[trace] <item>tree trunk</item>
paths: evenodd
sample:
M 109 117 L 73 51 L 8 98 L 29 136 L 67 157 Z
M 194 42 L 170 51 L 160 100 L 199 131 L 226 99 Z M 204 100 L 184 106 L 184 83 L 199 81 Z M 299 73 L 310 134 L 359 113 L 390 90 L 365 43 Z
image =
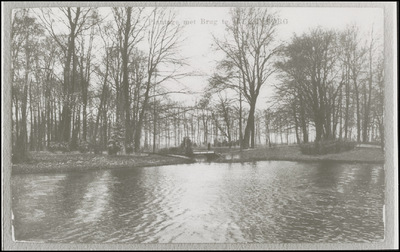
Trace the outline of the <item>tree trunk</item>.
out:
M 124 99 L 125 121 L 125 140 L 124 142 L 125 152 L 127 151 L 127 147 L 130 142 L 131 142 L 130 135 L 131 137 L 130 130 L 130 108 L 129 91 L 128 68 L 128 61 L 129 57 L 128 52 L 128 47 L 129 35 L 131 28 L 131 17 L 132 7 L 127 7 L 127 17 L 126 26 L 124 32 L 124 39 L 123 46 L 121 54 L 122 52 L 123 78 Z M 135 152 L 136 150 L 136 143 L 135 145 Z M 141 130 L 140 128 L 139 131 Z M 135 141 L 137 140 L 136 138 Z
M 360 108 L 359 95 L 357 83 L 355 79 L 353 79 L 354 83 L 355 91 L 356 107 L 357 125 L 357 142 L 360 142 L 361 138 L 361 121 Z
M 250 104 L 250 109 L 246 126 L 245 131 L 243 142 L 243 147 L 245 148 L 249 148 L 250 140 L 251 137 L 251 148 L 254 148 L 254 121 L 255 103 L 256 105 L 255 100 L 252 100 Z

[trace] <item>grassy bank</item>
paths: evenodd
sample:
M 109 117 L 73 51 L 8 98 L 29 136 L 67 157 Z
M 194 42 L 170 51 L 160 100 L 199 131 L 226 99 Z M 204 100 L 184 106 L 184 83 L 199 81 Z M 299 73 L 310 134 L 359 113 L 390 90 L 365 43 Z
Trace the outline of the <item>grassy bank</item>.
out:
M 14 164 L 12 167 L 12 173 L 36 173 L 59 172 L 65 172 L 91 170 L 112 169 L 125 168 L 142 167 L 168 165 L 193 163 L 193 161 L 177 157 L 172 157 L 163 155 L 151 154 L 138 156 L 136 155 L 123 155 L 111 156 L 104 154 L 91 154 L 69 153 L 64 154 L 60 153 L 40 152 L 30 152 L 31 157 L 29 163 Z
M 156 166 L 193 163 L 194 161 L 174 156 L 152 154 L 140 155 L 125 155 L 111 156 L 104 154 L 91 154 L 69 153 L 63 154 L 59 153 L 41 152 L 32 152 L 30 161 L 28 163 L 14 164 L 12 167 L 12 173 L 35 173 L 64 172 L 93 170 L 127 168 Z M 346 162 L 373 163 L 384 164 L 384 156 L 383 151 L 379 148 L 359 148 L 346 152 L 315 156 L 302 154 L 298 146 L 281 146 L 273 148 L 262 148 L 243 150 L 242 152 L 237 148 L 230 148 L 224 147 L 210 149 L 222 154 L 225 158 L 214 161 L 224 163 L 229 162 L 245 162 L 267 160 L 302 161 L 325 161 Z
M 350 151 L 339 153 L 320 155 L 306 155 L 302 154 L 298 146 L 292 145 L 294 146 L 282 146 L 274 148 L 252 149 L 240 151 L 233 149 L 230 152 L 224 149 L 220 151 L 217 148 L 213 149 L 217 152 L 221 153 L 225 156 L 225 160 L 217 160 L 217 162 L 245 162 L 249 161 L 272 160 L 299 161 L 327 161 L 344 162 L 375 163 L 384 164 L 384 152 L 379 148 L 356 148 Z

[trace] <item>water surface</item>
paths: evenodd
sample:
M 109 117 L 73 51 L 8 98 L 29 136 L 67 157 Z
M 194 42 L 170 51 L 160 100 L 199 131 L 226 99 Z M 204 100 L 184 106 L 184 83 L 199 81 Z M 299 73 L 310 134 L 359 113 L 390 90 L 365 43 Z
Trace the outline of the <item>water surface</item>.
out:
M 266 243 L 317 242 L 375 242 L 383 240 L 384 171 L 382 165 L 368 164 L 355 164 L 315 163 L 276 161 L 260 161 L 262 162 L 225 164 L 205 163 L 127 169 L 92 171 L 58 174 L 20 174 L 12 176 L 12 207 L 15 218 L 14 224 L 16 240 L 67 243 L 221 243 L 255 242 Z

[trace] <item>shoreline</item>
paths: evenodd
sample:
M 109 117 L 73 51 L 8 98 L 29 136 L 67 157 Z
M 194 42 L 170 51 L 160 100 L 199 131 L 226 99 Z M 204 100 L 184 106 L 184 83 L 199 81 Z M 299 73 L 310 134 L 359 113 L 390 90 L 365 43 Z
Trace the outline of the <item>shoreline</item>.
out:
M 238 159 L 218 160 L 213 162 L 218 163 L 243 163 L 248 162 L 269 161 L 278 161 L 299 162 L 310 162 L 308 163 L 317 162 L 326 162 L 347 163 L 353 163 L 374 164 L 384 164 L 384 160 L 345 160 L 327 159 L 321 158 L 323 159 L 310 159 L 292 158 L 294 159 L 284 158 L 274 157 L 272 158 L 260 158 L 242 159 Z
M 32 153 L 33 159 L 34 160 L 29 163 L 12 164 L 12 170 L 11 174 L 25 174 L 48 173 L 56 173 L 79 172 L 98 170 L 117 169 L 123 169 L 147 167 L 186 164 L 190 164 L 195 162 L 194 160 L 155 154 L 151 154 L 144 156 L 122 155 L 114 156 L 110 156 L 103 154 L 82 154 L 78 153 L 66 154 L 42 153 Z
M 282 147 L 267 149 L 257 149 L 241 152 L 225 153 L 225 160 L 218 160 L 217 162 L 225 163 L 236 162 L 261 161 L 283 161 L 306 162 L 327 162 L 350 163 L 361 163 L 380 164 L 384 164 L 384 154 L 382 150 L 377 148 L 356 148 L 346 152 L 326 154 L 324 155 L 306 155 L 302 154 L 299 147 L 295 146 L 282 146 Z M 241 156 L 239 157 L 233 157 L 235 156 Z
M 52 173 L 60 173 L 95 170 L 116 169 L 123 169 L 171 165 L 190 164 L 197 162 L 193 159 L 183 156 L 159 154 L 133 155 L 125 155 L 109 156 L 106 154 L 91 154 L 69 153 L 59 154 L 47 152 L 38 152 L 36 153 L 31 153 L 32 158 L 29 163 L 12 164 L 12 170 L 11 174 Z M 318 156 L 303 155 L 297 146 L 282 146 L 276 148 L 248 149 L 241 152 L 236 149 L 232 150 L 215 148 L 214 151 L 223 155 L 224 159 L 220 158 L 209 162 L 218 163 L 238 163 L 264 161 L 280 161 L 303 162 L 326 162 L 384 164 L 384 155 L 382 150 L 369 148 L 359 148 L 346 152 L 322 155 Z

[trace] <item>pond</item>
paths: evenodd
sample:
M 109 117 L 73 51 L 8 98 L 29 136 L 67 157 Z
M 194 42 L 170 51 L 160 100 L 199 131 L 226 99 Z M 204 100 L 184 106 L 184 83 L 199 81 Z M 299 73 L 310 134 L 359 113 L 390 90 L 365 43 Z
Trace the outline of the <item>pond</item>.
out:
M 347 164 L 312 162 L 261 161 L 249 163 L 202 163 L 140 168 L 91 171 L 59 174 L 17 174 L 12 176 L 12 208 L 14 216 L 14 230 L 16 241 L 36 241 L 58 243 L 245 243 L 249 242 L 264 243 L 321 242 L 378 242 L 384 239 L 383 207 L 384 203 L 384 170 L 382 165 L 370 164 Z

